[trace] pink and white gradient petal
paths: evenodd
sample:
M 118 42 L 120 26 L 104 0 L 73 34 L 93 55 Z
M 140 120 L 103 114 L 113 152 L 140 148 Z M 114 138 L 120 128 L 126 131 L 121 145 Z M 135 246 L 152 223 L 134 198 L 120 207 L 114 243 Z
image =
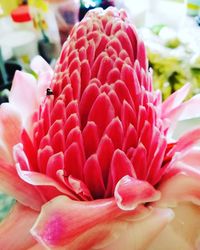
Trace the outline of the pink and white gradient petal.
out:
M 5 103 L 1 105 L 0 110 L 0 135 L 2 147 L 2 148 L 8 153 L 4 155 L 0 155 L 0 158 L 10 163 L 13 162 L 12 151 L 13 146 L 20 141 L 20 134 L 22 126 L 22 123 L 21 118 L 19 112 L 14 109 L 10 104 L 6 103 Z
M 40 210 L 41 206 L 44 202 L 44 200 L 34 186 L 31 185 L 23 181 L 18 175 L 16 170 L 13 166 L 1 161 L 0 162 L 0 184 L 1 182 L 0 190 L 16 199 L 16 200 L 22 204 L 35 210 Z
M 143 206 L 139 206 L 138 208 L 133 211 L 126 213 L 127 214 L 124 213 L 119 217 L 113 220 L 113 219 L 110 220 L 106 222 L 95 225 L 94 227 L 88 230 L 82 234 L 69 244 L 68 249 L 77 250 L 77 249 L 86 250 L 91 249 L 95 250 L 112 249 L 116 249 L 116 247 L 115 240 L 119 244 L 120 241 L 120 249 L 124 249 L 122 245 L 122 241 L 121 236 L 122 235 L 126 232 L 129 227 L 130 224 L 135 223 L 132 221 L 136 221 L 139 219 L 143 219 L 150 215 L 152 211 L 152 210 Z M 129 250 L 130 246 L 132 250 L 132 246 L 129 245 L 130 241 L 128 239 L 127 246 L 129 247 L 125 248 Z
M 45 72 L 50 72 L 48 73 L 53 74 L 53 71 L 49 64 L 40 56 L 38 55 L 39 56 L 35 56 L 32 60 L 30 66 L 34 72 L 38 75 L 43 74 Z
M 67 246 L 74 240 L 82 234 L 86 232 L 94 227 L 99 224 L 104 223 L 106 224 L 117 217 L 123 213 L 123 211 L 119 209 L 115 202 L 113 198 L 109 199 L 98 200 L 87 202 L 75 201 L 71 200 L 65 196 L 58 196 L 43 206 L 40 214 L 35 224 L 31 230 L 32 235 L 40 242 L 45 245 L 54 247 L 59 246 Z
M 12 86 L 9 97 L 9 103 L 19 111 L 24 122 L 25 124 L 26 122 L 28 117 L 38 108 L 37 91 L 37 82 L 34 76 L 30 74 L 20 71 L 16 71 L 13 81 Z
M 188 100 L 184 102 L 183 102 L 187 95 L 190 89 L 190 83 L 186 84 L 180 89 L 175 92 L 164 101 L 161 106 L 162 113 L 161 117 L 165 125 L 168 129 L 167 135 L 170 139 L 173 134 L 176 127 L 178 121 L 200 117 L 200 110 L 196 108 L 196 107 L 200 105 L 200 95 L 197 95 Z
M 170 112 L 174 109 L 181 105 L 181 104 L 184 100 L 189 92 L 190 88 L 191 87 L 189 83 L 187 83 L 180 89 L 175 92 L 165 100 L 162 104 L 162 116 L 163 118 L 167 117 L 169 112 Z
M 200 117 L 200 109 L 196 107 L 199 107 L 200 103 L 200 94 L 197 95 L 193 96 L 192 98 L 186 101 L 181 105 L 183 109 L 183 113 L 182 111 L 180 118 L 179 116 L 179 120 L 184 120 L 189 119 L 196 118 Z
M 174 214 L 172 210 L 167 208 L 166 209 L 158 208 L 152 208 L 151 212 L 148 216 L 143 219 L 136 221 L 131 221 L 126 224 L 126 229 L 121 232 L 120 237 L 111 244 L 105 248 L 101 248 L 101 250 L 109 250 L 113 249 L 118 250 L 124 249 L 129 250 L 137 249 L 138 250 L 148 250 L 148 248 L 150 244 L 169 223 L 174 219 Z M 123 218 L 121 222 L 122 224 L 123 222 Z M 163 245 L 159 245 L 160 248 Z
M 180 161 L 184 162 L 184 163 L 193 167 L 193 168 L 197 168 L 200 169 L 200 147 L 198 146 L 196 146 L 191 149 L 187 151 L 180 157 Z
M 7 250 L 25 250 L 28 248 L 32 247 L 36 242 L 29 232 L 32 226 L 38 215 L 38 213 L 18 203 L 16 203 L 12 209 L 12 210 L 8 216 L 0 223 L 0 249 Z
M 77 202 L 70 200 L 63 196 L 59 196 L 42 207 L 42 210 L 35 224 L 31 230 L 31 232 L 37 241 L 50 248 L 55 249 L 60 246 L 60 249 L 64 249 L 76 250 L 80 249 L 84 250 L 89 249 L 97 249 L 108 250 L 112 249 L 119 250 L 123 249 L 130 250 L 137 248 L 138 249 L 144 249 L 173 218 L 173 213 L 171 209 L 166 209 L 152 208 L 152 210 L 143 207 L 127 213 L 124 212 L 117 207 L 113 199 L 102 200 L 98 200 L 90 202 Z
M 156 238 L 149 246 L 148 250 L 160 250 L 160 246 L 163 246 L 163 250 L 175 249 L 188 250 L 200 250 L 200 217 L 199 215 L 200 211 L 200 207 L 192 204 L 188 202 L 184 203 L 180 203 L 177 207 L 172 209 L 175 215 L 174 220 L 166 226 L 164 230 L 160 232 Z
M 176 162 L 176 165 L 168 171 L 169 172 L 165 175 L 158 188 L 162 194 L 161 199 L 157 202 L 155 203 L 159 206 L 170 207 L 175 207 L 181 202 L 190 202 L 195 204 L 199 206 L 200 204 L 200 170 L 199 168 L 195 168 L 182 162 Z
M 168 137 L 173 135 L 174 131 L 177 126 L 179 121 L 181 121 L 198 118 L 200 117 L 200 110 L 195 107 L 198 107 L 200 104 L 200 95 L 196 95 L 198 96 L 195 96 L 189 100 L 184 102 L 169 112 L 165 118 L 168 122 L 167 121 L 169 128 Z M 188 131 L 192 129 L 192 125 L 190 129 L 190 127 L 187 128 Z M 195 126 L 198 127 L 200 126 Z
M 37 92 L 38 101 L 41 102 L 44 98 L 46 91 L 47 88 L 50 87 L 51 81 L 53 75 L 53 71 L 49 64 L 40 56 L 35 56 L 31 62 L 31 65 L 30 65 L 32 69 L 38 76 L 37 82 L 38 86 L 38 94 Z

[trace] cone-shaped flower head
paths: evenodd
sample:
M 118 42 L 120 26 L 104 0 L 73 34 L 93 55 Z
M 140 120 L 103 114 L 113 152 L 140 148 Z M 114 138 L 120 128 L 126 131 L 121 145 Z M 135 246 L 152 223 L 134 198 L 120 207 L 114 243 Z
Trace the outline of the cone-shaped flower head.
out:
M 88 200 L 109 197 L 113 196 L 118 182 L 125 176 L 129 179 L 121 181 L 123 186 L 138 180 L 143 180 L 148 187 L 148 196 L 153 195 L 154 191 L 148 183 L 154 186 L 159 182 L 167 166 L 164 160 L 167 146 L 159 108 L 160 102 L 159 96 L 152 91 L 151 75 L 148 71 L 146 54 L 143 42 L 139 39 L 134 28 L 128 21 L 125 12 L 112 9 L 105 11 L 97 10 L 90 12 L 81 23 L 76 25 L 64 46 L 56 67 L 51 86 L 43 103 L 41 104 L 37 122 L 34 127 L 32 142 L 33 148 L 29 145 L 27 136 L 23 136 L 22 140 L 24 154 L 27 158 L 27 170 L 36 171 L 44 174 L 67 186 L 73 197 L 82 200 Z M 17 148 L 14 157 L 19 160 L 20 166 L 22 163 Z M 76 190 L 78 184 L 84 190 Z M 29 155 L 34 155 L 34 159 L 30 159 Z

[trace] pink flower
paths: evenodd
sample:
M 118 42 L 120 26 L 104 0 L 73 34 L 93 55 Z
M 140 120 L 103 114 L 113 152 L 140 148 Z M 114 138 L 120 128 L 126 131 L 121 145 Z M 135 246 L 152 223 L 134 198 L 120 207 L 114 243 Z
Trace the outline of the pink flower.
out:
M 190 89 L 188 84 L 171 96 L 162 104 L 160 91 L 153 92 L 151 71 L 149 72 L 144 44 L 137 35 L 135 28 L 130 24 L 124 11 L 109 8 L 105 10 L 97 9 L 89 12 L 80 24 L 76 24 L 63 48 L 54 73 L 48 65 L 39 57 L 34 59 L 31 66 L 38 75 L 37 80 L 31 75 L 18 71 L 15 76 L 8 104 L 2 104 L 0 111 L 0 184 L 1 189 L 16 198 L 17 202 L 11 213 L 0 226 L 0 249 L 8 250 L 29 249 L 66 249 L 75 250 L 102 249 L 106 250 L 137 249 L 161 250 L 161 246 L 165 249 L 199 249 L 200 197 L 200 170 L 199 166 L 200 152 L 195 145 L 200 137 L 200 128 L 187 132 L 175 142 L 171 136 L 178 120 L 192 117 L 196 115 L 200 101 L 198 96 L 186 102 L 182 102 Z

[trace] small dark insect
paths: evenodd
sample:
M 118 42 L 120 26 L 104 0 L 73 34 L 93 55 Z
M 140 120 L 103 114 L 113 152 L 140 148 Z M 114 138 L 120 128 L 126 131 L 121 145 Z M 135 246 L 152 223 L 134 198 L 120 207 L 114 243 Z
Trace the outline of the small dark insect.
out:
M 46 91 L 46 96 L 53 95 L 53 92 L 51 88 L 47 88 Z

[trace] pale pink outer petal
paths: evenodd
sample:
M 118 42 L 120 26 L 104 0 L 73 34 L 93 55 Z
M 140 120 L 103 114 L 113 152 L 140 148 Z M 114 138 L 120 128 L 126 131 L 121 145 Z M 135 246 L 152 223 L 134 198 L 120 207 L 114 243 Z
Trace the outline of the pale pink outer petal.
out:
M 14 145 L 20 141 L 20 134 L 22 126 L 20 115 L 10 104 L 6 103 L 5 103 L 0 106 L 0 135 L 3 153 L 7 153 L 4 155 L 0 155 L 0 158 L 10 163 L 12 162 L 12 149 Z
M 44 72 L 39 75 L 38 81 L 37 85 L 38 83 L 38 88 L 37 92 L 38 100 L 40 103 L 43 101 L 46 96 L 46 92 L 47 88 L 49 88 L 51 83 L 52 75 L 52 74 L 48 72 Z
M 193 148 L 200 140 L 200 127 L 193 129 L 185 133 L 179 138 L 174 146 L 166 155 L 168 158 L 168 156 L 173 157 L 173 161 L 174 160 L 178 158 L 181 158 L 181 156 Z M 172 164 L 173 162 L 169 163 Z
M 31 65 L 30 65 L 34 72 L 36 72 L 38 76 L 38 83 L 37 81 L 38 87 L 38 97 L 39 103 L 44 98 L 46 91 L 47 88 L 50 87 L 51 81 L 53 75 L 53 71 L 49 64 L 40 56 L 35 56 L 31 62 Z
M 179 106 L 167 114 L 168 125 L 170 125 L 170 128 L 168 132 L 168 136 L 172 136 L 174 132 L 178 129 L 179 131 L 179 126 L 181 125 L 177 122 L 182 122 L 184 121 L 186 123 L 190 122 L 190 125 L 184 127 L 182 133 L 186 131 L 189 131 L 194 128 L 199 127 L 199 125 L 195 119 L 200 117 L 200 109 L 196 108 L 200 106 L 200 95 L 196 95 L 198 96 L 195 96 L 189 100 L 183 103 Z M 190 121 L 191 119 L 191 123 Z
M 137 249 L 144 249 L 173 218 L 173 213 L 171 209 L 164 209 L 154 208 L 149 210 L 148 208 L 140 208 L 130 212 L 123 213 L 115 204 L 113 199 L 90 201 L 92 202 L 79 202 L 70 200 L 64 196 L 60 196 L 51 201 L 44 206 L 35 224 L 31 230 L 32 235 L 45 246 L 55 249 L 79 250 L 98 249 L 110 250 L 112 249 L 119 250 L 124 249 L 128 250 Z M 142 214 L 143 216 L 138 216 L 138 214 Z
M 162 115 L 163 120 L 167 127 L 169 127 L 169 129 L 167 135 L 169 138 L 172 137 L 177 128 L 179 129 L 180 124 L 179 126 L 178 122 L 183 121 L 188 121 L 191 119 L 199 118 L 200 116 L 200 109 L 196 108 L 200 106 L 200 95 L 197 95 L 190 99 L 191 100 L 186 101 L 175 108 L 171 110 L 166 114 Z M 193 124 L 193 126 L 188 126 L 188 128 L 184 129 L 184 130 L 188 131 L 198 126 L 198 124 Z
M 148 247 L 150 244 L 174 218 L 174 214 L 172 210 L 170 209 L 153 208 L 151 214 L 147 217 L 146 217 L 142 220 L 135 221 L 127 223 L 127 227 L 121 233 L 119 238 L 114 242 L 110 245 L 104 248 L 95 248 L 93 249 L 109 250 L 113 249 L 114 250 L 120 250 L 124 249 L 129 250 L 148 250 Z M 159 249 L 165 250 L 161 247 L 163 246 L 163 242 L 162 245 L 159 245 Z M 170 249 L 165 249 L 168 250 Z
M 53 74 L 53 71 L 49 64 L 40 56 L 38 55 L 39 56 L 35 56 L 32 60 L 30 66 L 34 72 L 36 72 L 39 76 L 42 73 L 47 72 L 51 72 L 49 73 Z
M 174 220 L 169 224 L 166 227 L 158 236 L 149 246 L 148 250 L 180 250 L 200 250 L 200 207 L 189 203 L 180 203 L 177 207 L 173 209 L 175 216 Z
M 65 196 L 59 196 L 44 205 L 40 214 L 35 224 L 31 230 L 32 235 L 40 242 L 45 245 L 50 246 L 67 246 L 74 240 L 83 233 L 92 228 L 96 225 L 102 223 L 106 223 L 110 221 L 123 213 L 116 205 L 114 199 L 109 199 L 97 200 L 89 202 L 74 201 L 69 199 Z
M 16 71 L 15 74 L 12 85 L 11 91 L 9 97 L 9 102 L 14 108 L 15 106 L 20 113 L 22 118 L 26 123 L 26 120 L 35 110 L 38 106 L 37 93 L 37 84 L 36 80 L 33 75 L 20 71 Z
M 185 152 L 186 153 L 181 155 L 183 156 L 180 156 L 180 160 L 186 164 L 195 167 L 193 168 L 197 168 L 200 169 L 200 147 L 198 146 L 196 146 L 192 148 Z
M 180 120 L 190 119 L 200 117 L 200 109 L 196 107 L 199 107 L 200 105 L 200 94 L 197 95 L 193 96 L 192 98 L 182 104 L 182 107 L 183 111 L 180 116 L 179 119 Z
M 175 92 L 166 99 L 162 104 L 162 118 L 164 118 L 168 116 L 168 112 L 169 113 L 174 109 L 178 107 L 183 101 L 187 95 L 191 87 L 189 83 L 187 84 L 186 84 L 180 89 Z
M 129 176 L 124 176 L 124 177 L 120 179 L 115 188 L 114 195 L 117 203 L 119 207 L 123 210 L 132 210 L 136 208 L 139 204 L 143 204 L 148 202 L 152 202 L 158 200 L 160 197 L 160 192 L 156 191 L 153 187 L 152 185 L 145 181 L 141 181 Z
M 32 62 L 31 66 L 35 71 L 38 75 L 37 80 L 33 75 L 20 71 L 16 71 L 13 81 L 11 91 L 9 97 L 9 101 L 12 106 L 17 109 L 20 114 L 23 121 L 23 126 L 26 128 L 30 135 L 32 135 L 31 130 L 32 132 L 32 126 L 35 119 L 35 114 L 40 104 L 46 96 L 46 89 L 50 86 L 52 77 L 53 75 L 53 71 L 46 61 L 39 56 L 37 56 Z
M 193 97 L 187 101 L 183 102 L 184 98 L 186 97 L 188 93 L 190 88 L 190 84 L 188 83 L 180 89 L 174 93 L 166 100 L 165 100 L 161 106 L 161 110 L 162 110 L 161 114 L 161 118 L 162 118 L 165 125 L 168 130 L 167 135 L 170 139 L 173 136 L 174 132 L 177 127 L 177 122 L 183 120 L 196 118 L 200 117 L 200 109 L 196 108 L 200 105 L 200 94 L 197 95 Z
M 36 242 L 29 232 L 38 215 L 38 213 L 20 204 L 16 203 L 12 209 L 11 209 L 10 213 L 0 224 L 0 249 L 5 250 L 25 250 L 30 247 L 34 245 Z
M 157 203 L 156 201 L 156 205 L 160 206 L 169 207 L 173 207 L 177 206 L 180 202 L 191 202 L 195 204 L 200 206 L 200 168 L 195 168 L 185 164 L 185 163 L 181 162 L 177 162 L 175 166 L 170 169 L 167 174 L 163 177 L 163 181 L 159 184 L 158 190 L 162 193 L 161 198 Z
M 111 245 L 115 244 L 116 240 L 118 240 L 123 233 L 127 230 L 130 224 L 134 221 L 139 219 L 143 219 L 150 215 L 152 209 L 148 209 L 142 206 L 140 207 L 130 213 L 123 214 L 122 217 L 102 223 L 96 225 L 92 228 L 86 231 L 78 237 L 63 249 L 76 250 L 100 249 L 116 249 Z M 122 248 L 120 249 L 125 249 L 121 246 Z M 59 250 L 63 248 L 58 248 Z
M 0 190 L 8 194 L 13 197 L 21 203 L 25 205 L 26 206 L 30 207 L 35 210 L 40 210 L 41 205 L 45 202 L 44 201 L 40 194 L 36 189 L 35 187 L 23 181 L 18 175 L 15 168 L 13 166 L 1 161 L 0 162 Z

